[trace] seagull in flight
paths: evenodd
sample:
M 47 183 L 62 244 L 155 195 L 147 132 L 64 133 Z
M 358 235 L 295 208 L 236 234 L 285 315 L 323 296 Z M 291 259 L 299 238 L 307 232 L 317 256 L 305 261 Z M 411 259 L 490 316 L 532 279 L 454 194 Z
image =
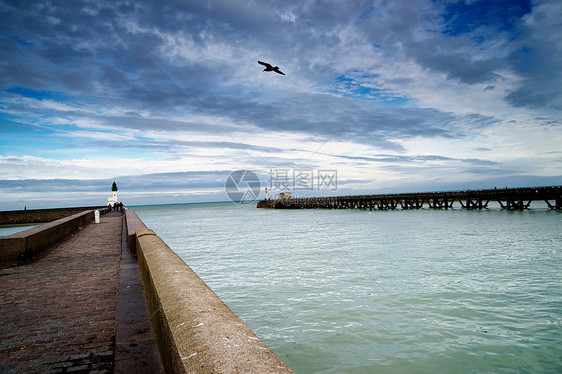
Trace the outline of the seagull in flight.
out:
M 273 71 L 279 74 L 284 75 L 286 74 L 281 71 L 280 71 L 278 66 L 273 67 L 271 64 L 265 62 L 259 61 L 257 62 L 265 67 L 264 72 L 267 71 Z

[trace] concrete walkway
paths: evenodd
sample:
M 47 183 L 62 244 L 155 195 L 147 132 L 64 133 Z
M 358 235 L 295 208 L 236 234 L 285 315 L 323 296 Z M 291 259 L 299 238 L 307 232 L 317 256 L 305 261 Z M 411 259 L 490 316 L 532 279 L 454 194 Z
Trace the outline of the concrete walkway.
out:
M 110 213 L 103 216 L 100 224 L 90 223 L 31 264 L 0 270 L 0 373 L 114 373 L 157 373 L 162 371 L 137 267 L 133 258 L 125 250 L 122 263 L 123 235 L 123 215 L 119 213 Z

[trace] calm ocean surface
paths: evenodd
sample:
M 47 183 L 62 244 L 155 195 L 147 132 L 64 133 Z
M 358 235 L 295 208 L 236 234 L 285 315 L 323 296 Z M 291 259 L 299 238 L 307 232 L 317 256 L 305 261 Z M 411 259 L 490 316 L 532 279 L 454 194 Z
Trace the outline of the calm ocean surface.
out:
M 13 234 L 22 231 L 38 226 L 39 224 L 20 224 L 16 225 L 0 225 L 0 236 L 5 236 Z
M 562 373 L 562 212 L 544 210 L 513 212 L 497 210 L 478 211 L 456 210 L 375 211 L 343 210 L 282 210 L 256 209 L 254 204 L 215 203 L 133 207 L 141 219 L 163 239 L 274 352 L 297 373 Z

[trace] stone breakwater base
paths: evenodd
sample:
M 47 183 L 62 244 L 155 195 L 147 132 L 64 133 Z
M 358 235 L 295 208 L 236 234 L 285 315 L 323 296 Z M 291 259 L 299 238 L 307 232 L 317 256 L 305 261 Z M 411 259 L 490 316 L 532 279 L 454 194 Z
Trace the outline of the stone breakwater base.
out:
M 292 373 L 291 369 L 284 363 L 241 321 L 185 262 L 175 253 L 151 230 L 145 227 L 135 229 L 135 246 L 153 326 L 155 329 L 163 364 L 167 373 Z M 127 210 L 127 222 L 144 226 L 133 211 Z

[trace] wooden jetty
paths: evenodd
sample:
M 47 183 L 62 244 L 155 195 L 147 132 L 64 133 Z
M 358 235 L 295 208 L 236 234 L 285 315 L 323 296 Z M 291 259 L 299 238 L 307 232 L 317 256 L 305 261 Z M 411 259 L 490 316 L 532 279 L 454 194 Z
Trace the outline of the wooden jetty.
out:
M 451 209 L 456 201 L 464 209 L 485 209 L 491 201 L 498 202 L 502 209 L 511 210 L 523 210 L 529 208 L 532 201 L 544 201 L 550 209 L 562 210 L 562 186 L 515 188 L 437 192 L 392 194 L 348 196 L 296 198 L 284 198 L 272 200 L 263 200 L 258 202 L 257 207 L 262 208 L 287 209 L 367 209 L 371 210 L 420 209 L 425 207 L 433 209 Z

